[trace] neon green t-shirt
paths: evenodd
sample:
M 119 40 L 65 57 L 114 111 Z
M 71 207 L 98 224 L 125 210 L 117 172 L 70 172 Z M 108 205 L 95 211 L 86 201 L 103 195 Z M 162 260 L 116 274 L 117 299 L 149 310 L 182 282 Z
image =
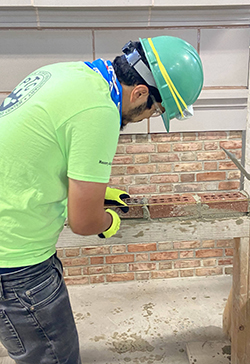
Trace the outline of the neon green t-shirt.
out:
M 67 201 L 68 177 L 79 180 L 104 183 L 108 183 L 110 177 L 112 160 L 115 154 L 118 141 L 120 125 L 120 116 L 117 108 L 110 96 L 109 85 L 103 77 L 92 70 L 82 62 L 64 62 L 43 67 L 34 72 L 21 82 L 4 101 L 0 109 L 0 267 L 18 267 L 37 264 L 49 258 L 55 251 L 55 246 L 59 235 L 64 226 Z

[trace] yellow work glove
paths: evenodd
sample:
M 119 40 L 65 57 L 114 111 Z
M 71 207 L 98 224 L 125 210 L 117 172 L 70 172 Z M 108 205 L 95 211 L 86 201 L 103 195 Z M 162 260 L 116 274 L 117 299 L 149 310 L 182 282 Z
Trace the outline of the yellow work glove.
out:
M 127 205 L 122 199 L 130 198 L 130 196 L 125 192 L 121 190 L 113 188 L 107 187 L 106 190 L 105 196 L 105 200 L 104 204 L 107 205 L 112 206 L 116 206 L 120 208 L 124 213 L 127 213 L 129 211 L 129 207 Z
M 110 209 L 107 209 L 106 212 L 110 213 L 112 216 L 112 223 L 108 230 L 107 230 L 102 233 L 97 235 L 101 238 L 108 238 L 116 234 L 120 227 L 120 218 L 118 214 L 114 211 Z

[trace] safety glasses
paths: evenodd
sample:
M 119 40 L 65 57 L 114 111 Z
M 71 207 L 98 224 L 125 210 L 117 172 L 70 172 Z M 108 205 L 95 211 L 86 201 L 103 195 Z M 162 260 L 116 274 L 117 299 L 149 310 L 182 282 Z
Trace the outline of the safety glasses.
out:
M 152 115 L 150 116 L 152 117 L 156 117 L 161 116 L 164 112 L 159 106 L 157 102 L 156 101 L 156 100 L 152 94 L 150 94 L 150 97 L 153 103 L 155 109 Z

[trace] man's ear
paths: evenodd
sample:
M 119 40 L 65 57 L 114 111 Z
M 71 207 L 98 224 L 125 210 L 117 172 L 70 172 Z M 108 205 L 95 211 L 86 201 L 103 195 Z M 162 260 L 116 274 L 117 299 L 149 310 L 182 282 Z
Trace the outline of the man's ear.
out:
M 138 84 L 140 85 L 136 85 L 133 89 L 130 96 L 130 102 L 134 102 L 141 101 L 146 102 L 149 94 L 149 90 L 147 86 L 142 84 Z

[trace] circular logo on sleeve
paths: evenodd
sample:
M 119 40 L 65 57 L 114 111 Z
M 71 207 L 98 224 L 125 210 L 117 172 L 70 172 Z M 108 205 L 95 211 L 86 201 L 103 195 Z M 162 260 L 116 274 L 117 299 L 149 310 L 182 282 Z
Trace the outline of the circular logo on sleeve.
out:
M 33 73 L 26 78 L 8 95 L 0 106 L 0 118 L 12 112 L 21 106 L 31 98 L 51 77 L 51 73 L 47 71 L 39 70 Z

